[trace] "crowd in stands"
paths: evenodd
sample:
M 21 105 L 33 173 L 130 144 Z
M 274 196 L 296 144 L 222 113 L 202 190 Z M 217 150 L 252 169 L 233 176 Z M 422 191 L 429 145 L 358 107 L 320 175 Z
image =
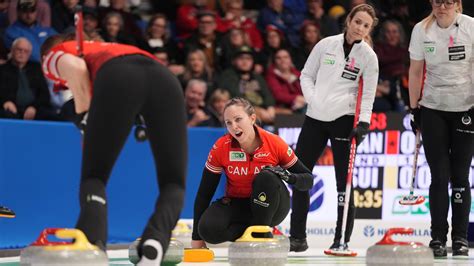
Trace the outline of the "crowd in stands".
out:
M 380 79 L 374 104 L 374 112 L 404 112 L 408 103 L 408 44 L 413 25 L 429 14 L 429 1 L 385 0 L 160 0 L 0 0 L 0 118 L 35 119 L 62 121 L 68 119 L 62 112 L 62 105 L 72 97 L 68 91 L 53 90 L 53 84 L 42 75 L 40 65 L 40 48 L 45 39 L 55 34 L 75 32 L 74 11 L 79 4 L 83 7 L 84 21 L 84 35 L 87 40 L 122 43 L 136 46 L 153 54 L 174 73 L 182 84 L 188 115 L 188 126 L 223 127 L 222 112 L 225 101 L 234 96 L 246 97 L 255 107 L 259 120 L 264 124 L 271 125 L 278 114 L 304 113 L 306 108 L 299 81 L 300 73 L 310 52 L 316 43 L 323 38 L 343 32 L 345 16 L 353 6 L 363 3 L 370 3 L 376 8 L 380 22 L 374 33 L 373 46 L 380 63 Z M 474 1 L 464 1 L 464 14 L 473 15 Z

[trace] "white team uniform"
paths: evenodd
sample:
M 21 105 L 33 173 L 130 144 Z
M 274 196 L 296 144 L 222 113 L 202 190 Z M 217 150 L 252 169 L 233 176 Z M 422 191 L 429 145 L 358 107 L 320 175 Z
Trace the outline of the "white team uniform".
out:
M 362 76 L 364 85 L 362 92 L 361 110 L 359 121 L 370 123 L 371 116 L 379 74 L 378 63 L 377 57 L 370 45 L 363 41 L 354 44 L 347 58 L 345 57 L 343 45 L 344 43 L 344 34 L 334 35 L 336 36 L 327 37 L 316 44 L 308 58 L 303 69 L 300 77 L 303 94 L 308 105 L 306 116 L 322 121 L 333 121 L 342 116 L 347 115 L 354 114 L 359 84 L 359 80 Z
M 432 109 L 451 112 L 461 112 L 466 111 L 474 106 L 474 88 L 472 78 L 473 66 L 472 53 L 474 41 L 474 19 L 468 16 L 462 14 L 458 14 L 452 25 L 444 29 L 439 27 L 435 20 L 426 30 L 424 21 L 417 23 L 412 33 L 409 51 L 411 60 L 424 60 L 426 68 L 426 76 L 420 105 Z

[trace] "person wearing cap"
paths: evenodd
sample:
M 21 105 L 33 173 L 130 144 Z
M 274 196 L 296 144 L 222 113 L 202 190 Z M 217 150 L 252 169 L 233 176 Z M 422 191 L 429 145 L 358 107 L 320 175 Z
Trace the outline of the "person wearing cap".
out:
M 10 49 L 14 40 L 20 37 L 24 37 L 29 40 L 32 45 L 32 51 L 30 60 L 36 62 L 40 62 L 40 48 L 44 41 L 49 37 L 57 34 L 53 28 L 40 26 L 37 22 L 37 4 L 36 0 L 19 0 L 17 8 L 18 14 L 18 20 L 8 27 L 5 31 L 3 38 L 4 43 L 7 48 Z
M 273 124 L 275 116 L 275 102 L 264 78 L 259 74 L 253 73 L 254 63 L 254 52 L 252 48 L 248 46 L 242 46 L 234 54 L 231 67 L 223 71 L 217 78 L 217 87 L 227 89 L 230 93 L 232 97 L 242 97 L 248 100 L 255 107 L 257 116 L 264 124 Z
M 37 20 L 40 25 L 44 27 L 51 27 L 51 10 L 50 5 L 48 0 L 37 0 Z M 18 14 L 17 10 L 19 0 L 10 0 L 10 3 L 8 9 L 8 19 L 10 23 L 11 24 L 13 24 L 16 20 L 17 22 Z

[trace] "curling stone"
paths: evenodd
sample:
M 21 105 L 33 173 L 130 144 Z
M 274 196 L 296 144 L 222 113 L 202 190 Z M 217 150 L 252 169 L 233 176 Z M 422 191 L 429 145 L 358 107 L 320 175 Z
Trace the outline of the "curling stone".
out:
M 89 243 L 83 232 L 77 229 L 60 229 L 55 232 L 55 236 L 60 239 L 74 239 L 74 243 L 64 245 L 46 246 L 41 250 L 35 254 L 35 256 L 31 258 L 31 266 L 56 265 L 72 265 L 76 266 L 83 265 L 108 266 L 108 259 L 106 254 L 96 246 Z
M 411 265 L 433 265 L 434 261 L 433 253 L 431 249 L 418 242 L 401 242 L 392 240 L 392 235 L 397 234 L 413 234 L 413 228 L 392 228 L 387 231 L 382 240 L 369 248 L 366 255 L 366 263 L 370 266 L 381 265 L 388 266 Z
M 286 264 L 288 253 L 288 249 L 280 242 L 276 239 L 272 238 L 256 238 L 252 236 L 252 233 L 268 233 L 273 230 L 268 226 L 249 226 L 242 236 L 229 246 L 228 256 L 230 265 L 235 266 L 248 266 L 252 265 L 267 266 L 282 266 Z
M 30 266 L 31 264 L 31 258 L 33 257 L 46 246 L 63 245 L 72 244 L 68 242 L 59 241 L 61 242 L 51 242 L 48 240 L 48 236 L 53 235 L 55 235 L 56 231 L 60 229 L 58 228 L 45 228 L 40 234 L 36 241 L 31 244 L 27 247 L 21 250 L 20 257 L 20 265 L 23 266 Z
M 168 248 L 163 258 L 161 265 L 174 265 L 178 264 L 183 261 L 184 251 L 184 245 L 179 241 L 173 238 L 171 238 Z M 137 247 L 141 239 L 142 238 L 137 238 L 129 247 L 129 261 L 134 264 L 134 265 L 138 263 L 139 259 L 138 253 L 137 251 Z
M 273 237 L 279 241 L 284 247 L 286 247 L 288 253 L 290 249 L 290 242 L 289 238 L 280 231 L 277 227 L 273 227 L 273 232 L 272 230 Z
M 192 231 L 189 226 L 184 222 L 179 220 L 176 226 L 172 232 L 172 238 L 174 238 L 183 243 L 185 248 L 189 248 L 191 247 L 192 235 Z

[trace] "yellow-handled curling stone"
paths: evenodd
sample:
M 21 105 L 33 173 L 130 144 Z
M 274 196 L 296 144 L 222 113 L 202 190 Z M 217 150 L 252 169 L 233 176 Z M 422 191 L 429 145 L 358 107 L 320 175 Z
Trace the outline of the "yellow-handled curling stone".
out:
M 176 226 L 172 232 L 172 238 L 174 238 L 183 243 L 185 248 L 191 248 L 192 231 L 189 226 L 185 222 L 181 221 L 178 221 Z
M 268 226 L 249 226 L 242 236 L 229 246 L 228 256 L 230 265 L 235 266 L 248 266 L 252 265 L 267 266 L 283 266 L 287 262 L 288 248 L 275 238 L 257 238 L 252 235 L 254 233 L 272 233 L 272 228 Z

